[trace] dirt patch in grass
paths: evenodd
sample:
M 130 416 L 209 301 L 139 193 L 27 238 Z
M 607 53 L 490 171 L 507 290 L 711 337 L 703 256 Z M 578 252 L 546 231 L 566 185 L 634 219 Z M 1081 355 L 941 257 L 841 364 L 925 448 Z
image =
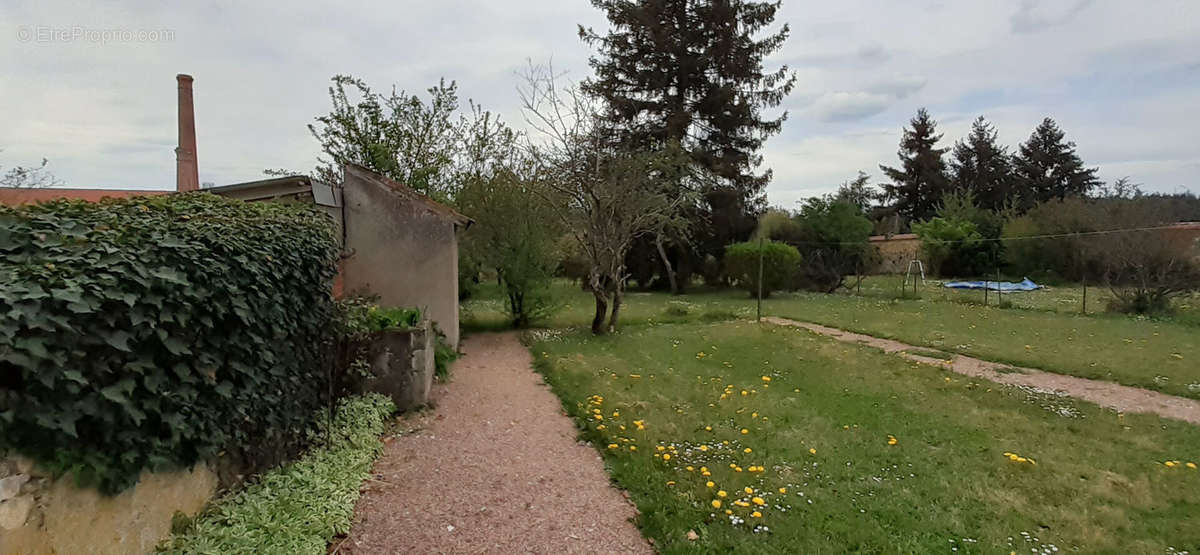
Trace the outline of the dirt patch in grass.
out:
M 1200 402 L 1194 400 L 1114 383 L 1052 373 L 1030 368 L 1012 366 L 960 355 L 956 355 L 948 361 L 912 353 L 917 347 L 894 340 L 880 338 L 816 324 L 775 317 L 767 317 L 763 320 L 774 324 L 801 328 L 842 341 L 863 344 L 922 363 L 938 365 L 958 373 L 1004 384 L 1029 387 L 1048 392 L 1059 392 L 1122 412 L 1143 412 L 1200 425 Z

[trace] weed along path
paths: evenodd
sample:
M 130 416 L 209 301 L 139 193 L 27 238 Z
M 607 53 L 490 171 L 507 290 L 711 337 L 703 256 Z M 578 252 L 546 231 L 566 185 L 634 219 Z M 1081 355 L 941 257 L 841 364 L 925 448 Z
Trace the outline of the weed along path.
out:
M 344 553 L 646 553 L 652 550 L 631 520 L 636 510 L 613 486 L 594 447 L 578 443 L 576 426 L 562 412 L 562 405 L 531 368 L 531 355 L 513 332 L 470 336 L 463 343 L 464 356 L 453 365 L 451 382 L 437 389 L 436 409 L 421 416 L 420 428 L 387 444 L 356 507 L 352 529 L 347 539 L 334 541 L 332 549 Z
M 938 365 L 958 373 L 999 383 L 1020 386 L 1061 393 L 1108 408 L 1123 412 L 1153 413 L 1162 417 L 1200 424 L 1200 401 L 1114 383 L 1052 373 L 1039 370 L 986 361 L 962 355 L 948 354 L 951 358 L 947 360 L 912 353 L 929 350 L 900 342 L 847 331 L 822 325 L 776 317 L 763 317 L 764 321 L 775 324 L 801 328 L 846 342 L 860 343 L 922 363 Z

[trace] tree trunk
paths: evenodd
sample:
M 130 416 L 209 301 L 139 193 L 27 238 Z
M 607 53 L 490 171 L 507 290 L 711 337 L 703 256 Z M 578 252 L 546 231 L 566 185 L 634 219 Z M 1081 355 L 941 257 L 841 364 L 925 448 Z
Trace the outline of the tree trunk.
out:
M 661 233 L 655 234 L 655 244 L 659 254 L 665 267 L 672 295 L 677 295 L 680 293 L 675 272 L 671 264 L 664 246 L 663 238 Z
M 618 285 L 618 289 L 613 293 L 612 308 L 608 324 L 608 331 L 613 332 L 617 330 L 619 312 L 622 300 L 622 293 Z
M 591 327 L 592 334 L 599 335 L 605 333 L 604 323 L 608 310 L 608 304 L 606 299 L 604 293 L 599 290 L 594 290 L 593 292 L 595 299 L 595 312 Z

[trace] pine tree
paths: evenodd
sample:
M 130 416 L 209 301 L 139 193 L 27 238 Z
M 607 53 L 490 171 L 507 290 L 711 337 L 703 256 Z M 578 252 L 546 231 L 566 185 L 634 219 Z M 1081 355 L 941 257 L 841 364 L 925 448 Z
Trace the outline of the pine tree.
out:
M 955 144 L 951 164 L 952 186 L 956 191 L 973 193 L 976 202 L 980 208 L 996 211 L 1004 208 L 1015 192 L 1012 160 L 1005 147 L 998 144 L 996 129 L 983 116 L 979 116 L 973 124 L 969 135 Z
M 759 39 L 755 36 L 773 23 L 780 2 L 752 2 L 741 0 L 592 0 L 593 6 L 604 11 L 611 27 L 605 36 L 580 26 L 581 40 L 598 48 L 600 54 L 589 59 L 596 76 L 585 84 L 585 90 L 605 99 L 615 134 L 628 149 L 652 149 L 678 142 L 697 164 L 712 173 L 747 200 L 757 199 L 771 176 L 770 170 L 755 173 L 761 161 L 760 148 L 767 137 L 779 132 L 787 113 L 769 120 L 762 115 L 762 109 L 778 106 L 796 80 L 785 65 L 774 72 L 764 73 L 763 58 L 780 48 L 789 35 L 789 26 Z
M 943 155 L 947 149 L 935 147 L 942 135 L 936 133 L 936 124 L 925 108 L 921 108 L 910 122 L 911 129 L 905 129 L 900 144 L 898 155 L 901 161 L 900 169 L 881 165 L 880 169 L 894 182 L 883 185 L 885 198 L 892 202 L 897 213 L 912 222 L 928 219 L 934 215 L 942 197 L 949 188 L 949 181 Z
M 1045 118 L 1026 142 L 1021 144 L 1014 160 L 1015 172 L 1023 190 L 1027 192 L 1028 199 L 1022 199 L 1022 208 L 1031 207 L 1033 203 L 1079 195 L 1086 195 L 1102 183 L 1096 176 L 1097 168 L 1085 168 L 1082 161 L 1075 151 L 1075 143 L 1064 139 L 1065 134 L 1052 118 Z

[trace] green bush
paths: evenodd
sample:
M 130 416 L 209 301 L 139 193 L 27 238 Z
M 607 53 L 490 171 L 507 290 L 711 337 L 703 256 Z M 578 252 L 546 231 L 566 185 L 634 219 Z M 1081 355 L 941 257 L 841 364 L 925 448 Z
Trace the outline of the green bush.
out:
M 935 217 L 927 221 L 913 224 L 912 229 L 921 239 L 921 254 L 926 258 L 932 274 L 938 275 L 955 274 L 956 263 L 969 267 L 972 263 L 963 262 L 968 253 L 979 253 L 978 247 L 983 243 L 983 238 L 978 232 L 975 223 L 968 221 Z
M 770 292 L 789 288 L 795 281 L 802 258 L 796 248 L 780 242 L 772 241 L 763 242 L 761 246 L 757 241 L 732 244 L 726 247 L 724 261 L 727 274 L 738 286 L 748 291 L 752 296 L 757 295 L 760 257 L 762 252 L 763 297 L 769 296 Z
M 299 460 L 267 473 L 251 485 L 220 500 L 198 517 L 185 529 L 165 543 L 159 551 L 172 554 L 235 553 L 325 554 L 330 541 L 335 535 L 348 533 L 359 491 L 382 447 L 379 437 L 384 431 L 387 419 L 396 407 L 389 398 L 377 393 L 340 401 L 331 427 L 327 427 L 323 414 L 316 419 L 319 427 L 310 434 L 316 447 Z
M 57 471 L 73 473 L 79 481 L 112 493 L 132 484 L 143 469 L 183 467 L 227 451 L 250 466 L 271 464 L 303 445 L 303 431 L 315 409 L 323 406 L 330 341 L 332 306 L 330 293 L 337 251 L 332 221 L 314 208 L 296 204 L 248 203 L 198 193 L 94 202 L 64 201 L 18 207 L 0 207 L 0 449 L 22 453 Z
M 871 246 L 869 240 L 873 227 L 871 221 L 862 215 L 861 210 L 855 205 L 827 196 L 810 198 L 804 202 L 800 211 L 785 222 L 766 223 L 774 228 L 769 236 L 797 246 L 803 260 L 795 284 L 796 288 L 831 293 L 842 287 L 846 276 L 858 273 L 869 273 L 877 262 L 877 250 Z

